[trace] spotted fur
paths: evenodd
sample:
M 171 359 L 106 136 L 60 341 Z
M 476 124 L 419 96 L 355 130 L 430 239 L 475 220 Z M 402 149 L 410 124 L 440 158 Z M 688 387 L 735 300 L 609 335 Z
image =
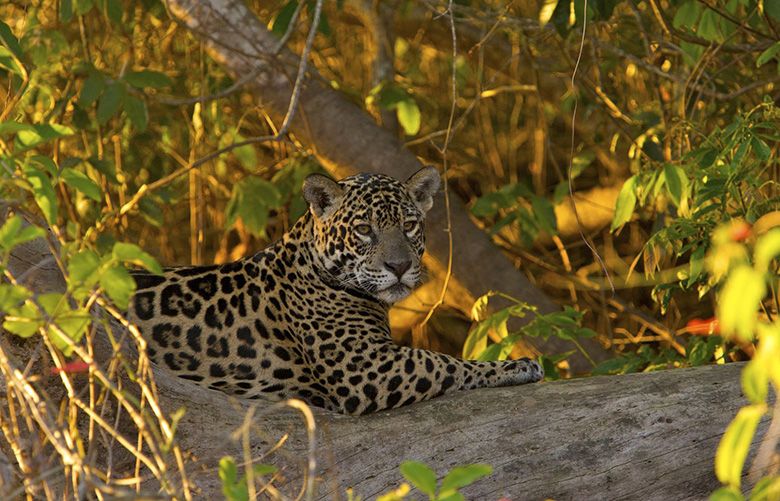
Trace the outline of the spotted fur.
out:
M 229 264 L 168 269 L 163 276 L 134 273 L 138 288 L 128 312 L 148 340 L 149 358 L 181 377 L 213 389 L 246 398 L 302 398 L 311 404 L 347 414 L 363 414 L 422 401 L 449 391 L 535 382 L 544 377 L 539 363 L 526 359 L 504 362 L 482 362 L 466 361 L 435 352 L 398 346 L 391 341 L 387 310 L 392 303 L 406 296 L 420 281 L 424 244 L 423 219 L 439 186 L 438 172 L 427 167 L 404 183 L 382 175 L 361 174 L 336 182 L 322 176 L 309 176 L 304 185 L 304 195 L 311 209 L 278 242 L 250 257 Z

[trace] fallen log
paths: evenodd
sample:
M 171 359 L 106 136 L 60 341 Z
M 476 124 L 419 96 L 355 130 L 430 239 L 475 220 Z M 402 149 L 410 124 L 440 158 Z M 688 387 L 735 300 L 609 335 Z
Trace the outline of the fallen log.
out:
M 308 459 L 316 460 L 315 490 L 318 499 L 341 499 L 348 487 L 367 500 L 402 483 L 398 465 L 409 458 L 427 463 L 442 477 L 453 466 L 485 461 L 496 469 L 493 475 L 463 490 L 469 499 L 608 499 L 702 499 L 719 486 L 712 469 L 714 454 L 725 428 L 745 401 L 740 391 L 740 372 L 744 364 L 730 364 L 622 376 L 602 377 L 456 393 L 401 409 L 358 418 L 314 411 L 314 443 L 297 411 L 266 402 L 236 400 L 176 378 L 161 370 L 155 371 L 161 409 L 168 415 L 183 407 L 186 411 L 177 428 L 176 438 L 189 459 L 186 468 L 199 498 L 222 494 L 216 466 L 223 455 L 233 455 L 239 463 L 247 452 L 249 461 L 273 464 L 281 470 L 273 485 L 292 496 L 305 483 Z M 58 269 L 42 239 L 17 247 L 7 266 L 36 292 L 63 288 Z M 0 332 L 0 348 L 23 363 L 31 359 L 33 343 L 19 344 L 19 339 Z M 102 365 L 114 355 L 104 336 L 95 337 L 96 360 Z M 47 394 L 65 396 L 58 378 L 35 378 Z M 132 471 L 134 458 L 116 453 L 116 471 Z M 760 424 L 752 449 L 763 438 L 768 424 L 766 418 Z M 34 369 L 33 374 L 46 374 L 45 366 Z M 132 381 L 122 385 L 133 392 Z M 132 426 L 123 432 L 133 437 Z
M 704 499 L 719 486 L 713 472 L 713 458 L 722 433 L 745 400 L 741 394 L 739 378 L 743 363 L 618 376 L 602 377 L 456 393 L 405 408 L 357 418 L 316 411 L 316 499 L 343 499 L 347 488 L 369 500 L 398 486 L 403 480 L 397 465 L 411 459 L 426 462 L 441 477 L 454 466 L 478 462 L 492 464 L 494 474 L 463 490 L 468 499 L 638 499 Z M 289 434 L 283 446 L 260 461 L 280 466 L 288 492 L 295 493 L 304 481 L 309 444 L 302 418 L 289 408 L 269 413 L 269 404 L 261 404 L 254 412 L 253 426 L 246 428 L 245 415 L 250 406 L 216 393 L 163 378 L 158 382 L 169 388 L 163 407 L 172 410 L 184 406 L 188 410 L 179 425 L 181 444 L 206 466 L 215 466 L 221 455 L 232 454 L 239 460 L 242 456 L 240 442 L 230 436 L 237 428 L 252 429 L 252 456 L 258 458 L 283 434 Z M 205 496 L 218 496 L 221 488 L 214 469 L 206 468 L 190 477 Z M 754 445 L 762 439 L 768 424 L 765 418 L 759 426 Z

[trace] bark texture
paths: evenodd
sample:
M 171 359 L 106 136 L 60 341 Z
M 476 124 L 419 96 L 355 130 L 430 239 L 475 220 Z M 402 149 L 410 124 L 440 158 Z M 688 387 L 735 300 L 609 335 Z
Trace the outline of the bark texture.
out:
M 704 499 L 719 486 L 713 472 L 713 458 L 722 433 L 745 400 L 741 395 L 739 375 L 744 363 L 686 369 L 461 392 L 393 411 L 355 418 L 317 412 L 317 499 L 344 499 L 348 487 L 367 500 L 398 486 L 403 480 L 397 467 L 401 461 L 411 459 L 427 462 L 441 478 L 453 466 L 485 461 L 494 467 L 494 475 L 463 490 L 468 499 L 579 499 L 641 499 L 645 500 Z M 183 444 L 207 465 L 215 465 L 222 453 L 241 457 L 240 447 L 228 435 L 241 425 L 246 408 L 210 391 L 198 389 L 197 394 L 185 388 L 168 393 L 164 406 L 172 410 L 183 405 L 189 410 L 180 424 Z M 282 433 L 290 433 L 284 448 L 261 460 L 281 466 L 290 494 L 302 485 L 308 443 L 301 417 L 293 410 L 280 410 L 255 421 L 252 454 L 259 457 Z M 195 475 L 194 480 L 204 495 L 219 495 L 219 483 L 213 471 Z M 763 436 L 769 423 L 765 418 L 760 425 L 754 447 Z
M 168 0 L 167 4 L 173 17 L 204 42 L 210 55 L 236 79 L 249 75 L 256 75 L 249 84 L 259 103 L 281 123 L 288 109 L 299 59 L 285 48 L 276 53 L 277 40 L 241 0 Z M 384 173 L 403 180 L 423 166 L 412 153 L 402 147 L 391 133 L 376 124 L 370 116 L 309 71 L 290 130 L 304 143 L 310 146 L 336 177 L 360 172 Z M 498 290 L 537 306 L 541 312 L 552 312 L 558 307 L 529 281 L 471 220 L 464 204 L 455 196 L 450 196 L 453 250 L 451 290 L 464 304 L 490 290 Z M 429 266 L 434 276 L 443 276 L 446 272 L 449 253 L 449 242 L 444 198 L 441 194 L 427 218 Z M 562 352 L 573 349 L 572 344 L 554 337 L 530 347 L 533 354 Z M 603 358 L 603 349 L 594 340 L 585 339 L 584 343 L 595 359 Z M 586 367 L 584 358 L 575 353 L 571 361 L 575 370 Z

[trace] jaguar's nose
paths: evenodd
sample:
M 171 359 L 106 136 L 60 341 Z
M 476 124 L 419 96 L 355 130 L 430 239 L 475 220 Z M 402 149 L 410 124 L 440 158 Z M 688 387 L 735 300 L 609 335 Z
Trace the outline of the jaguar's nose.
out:
M 409 270 L 411 266 L 411 260 L 406 260 L 402 261 L 388 261 L 384 262 L 384 266 L 390 271 L 394 273 L 399 279 L 403 276 L 405 272 Z

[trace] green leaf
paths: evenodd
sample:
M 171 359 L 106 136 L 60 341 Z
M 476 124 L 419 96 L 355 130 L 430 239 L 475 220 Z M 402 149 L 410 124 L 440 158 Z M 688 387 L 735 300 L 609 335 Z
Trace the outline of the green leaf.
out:
M 557 233 L 557 222 L 553 205 L 547 198 L 534 195 L 531 199 L 531 202 L 534 215 L 539 223 L 540 228 L 552 236 Z
M 98 122 L 103 125 L 117 113 L 122 103 L 125 92 L 124 87 L 120 84 L 115 82 L 109 85 L 108 86 L 98 102 L 97 115 Z
M 753 404 L 758 404 L 766 402 L 769 379 L 769 373 L 766 366 L 759 360 L 753 360 L 746 365 L 741 374 L 741 381 L 744 394 Z
M 493 471 L 492 465 L 484 464 L 473 464 L 465 466 L 453 468 L 444 478 L 441 485 L 441 495 L 445 495 L 449 490 L 456 490 L 471 484 L 483 477 L 491 475 Z
M 668 163 L 664 165 L 664 170 L 665 184 L 668 192 L 675 206 L 680 207 L 683 197 L 687 196 L 689 180 L 684 170 L 679 166 Z
M 10 310 L 3 323 L 3 328 L 7 331 L 17 335 L 23 338 L 28 338 L 34 335 L 43 324 L 38 311 L 31 303 L 28 302 L 17 308 Z
M 717 478 L 723 483 L 735 489 L 740 489 L 742 469 L 757 427 L 766 410 L 766 404 L 754 404 L 742 408 L 728 427 L 721 440 L 716 453 L 715 462 L 715 470 Z
M 93 0 L 74 0 L 74 8 L 76 14 L 82 16 L 88 13 L 93 7 Z
M 83 173 L 71 168 L 63 168 L 61 174 L 62 180 L 69 186 L 79 191 L 96 202 L 100 202 L 102 200 L 101 195 L 101 191 L 98 185 L 91 179 Z
M 780 3 L 770 0 L 765 0 L 763 6 L 764 4 L 764 12 L 771 17 L 780 22 Z
M 435 496 L 437 479 L 436 475 L 426 464 L 415 461 L 403 461 L 400 466 L 400 470 L 405 479 L 413 484 L 417 489 L 431 497 Z
M 780 51 L 780 42 L 776 42 L 766 49 L 760 54 L 756 60 L 756 67 L 759 67 L 765 64 L 775 57 Z
M 94 71 L 83 83 L 79 97 L 78 103 L 81 108 L 86 108 L 96 101 L 106 88 L 106 84 L 104 76 L 100 73 Z
M 279 207 L 282 202 L 282 198 L 278 190 L 273 184 L 258 177 L 251 176 L 246 178 L 235 185 L 231 198 L 226 208 L 226 222 L 228 226 L 233 225 L 237 219 L 241 218 L 243 222 L 252 233 L 260 234 L 264 232 L 267 221 L 269 209 Z
M 13 33 L 10 27 L 0 19 L 0 42 L 11 51 L 12 54 L 19 60 L 23 59 L 24 53 L 19 42 L 19 41 Z
M 148 114 L 146 105 L 143 100 L 127 94 L 124 101 L 124 108 L 128 118 L 135 129 L 139 132 L 143 132 L 146 130 L 148 123 Z
M 736 334 L 741 341 L 750 341 L 753 337 L 757 320 L 757 310 L 766 291 L 766 285 L 763 274 L 745 264 L 741 264 L 731 272 L 721 292 L 718 303 L 718 315 L 721 331 L 724 335 Z
M 161 275 L 163 272 L 162 268 L 156 259 L 136 245 L 128 243 L 117 242 L 114 246 L 112 252 L 113 257 L 120 261 L 140 266 L 155 274 Z
M 68 273 L 70 278 L 78 282 L 87 282 L 90 277 L 97 271 L 100 265 L 100 260 L 96 253 L 90 250 L 83 250 L 71 258 L 68 264 Z
M 687 28 L 694 26 L 701 12 L 701 7 L 696 0 L 688 0 L 677 8 L 673 20 L 673 25 L 676 29 Z
M 766 162 L 770 158 L 771 154 L 771 150 L 767 144 L 760 138 L 754 135 L 751 139 L 751 143 L 756 155 L 761 161 Z
M 16 140 L 19 151 L 27 150 L 50 140 L 72 135 L 74 131 L 69 127 L 58 124 L 27 124 L 10 121 L 0 124 L 0 135 L 12 133 L 16 134 Z
M 134 87 L 139 88 L 151 88 L 158 89 L 170 86 L 172 85 L 172 80 L 165 74 L 160 72 L 149 70 L 143 70 L 135 72 L 130 72 L 124 75 L 123 80 Z
M 50 179 L 46 174 L 33 168 L 27 168 L 25 171 L 26 178 L 31 186 L 34 198 L 41 210 L 46 220 L 50 225 L 54 225 L 56 222 L 58 210 L 56 195 Z
M 414 135 L 418 133 L 421 125 L 421 115 L 420 110 L 417 104 L 413 99 L 409 98 L 398 103 L 397 108 L 397 116 L 400 124 L 407 135 Z
M 637 176 L 635 174 L 625 181 L 618 196 L 616 203 L 615 212 L 611 226 L 611 231 L 613 231 L 629 221 L 634 211 L 637 201 L 635 192 L 637 180 Z
M 5 221 L 0 228 L 0 248 L 7 252 L 13 249 L 15 246 L 45 235 L 45 231 L 41 228 L 30 225 L 25 226 L 24 220 L 18 215 L 14 215 Z
M 28 290 L 21 286 L 16 286 L 9 284 L 0 283 L 0 311 L 6 312 L 18 307 L 23 301 L 29 298 L 31 294 Z
M 136 286 L 135 282 L 127 270 L 122 265 L 114 265 L 106 270 L 100 277 L 100 284 L 114 303 L 121 309 L 126 310 L 130 299 L 135 291 Z
M 121 2 L 120 0 L 103 0 L 103 9 L 108 18 L 117 26 L 121 25 L 123 12 Z
M 718 42 L 723 40 L 723 35 L 721 32 L 719 22 L 719 14 L 710 9 L 704 9 L 698 23 L 696 31 L 699 36 L 707 41 Z
M 711 338 L 704 339 L 700 338 L 695 338 L 692 346 L 688 346 L 686 350 L 687 352 L 687 361 L 693 366 L 697 366 L 702 365 L 711 361 L 718 344 L 710 342 Z
M 60 6 L 59 13 L 60 21 L 64 23 L 68 22 L 72 19 L 73 13 L 73 9 L 72 0 L 60 0 Z
M 286 33 L 294 13 L 298 6 L 298 2 L 295 0 L 290 0 L 282 6 L 273 21 L 271 31 L 280 38 Z
M 742 501 L 745 499 L 740 492 L 736 489 L 729 487 L 722 487 L 717 490 L 710 495 L 709 501 Z

